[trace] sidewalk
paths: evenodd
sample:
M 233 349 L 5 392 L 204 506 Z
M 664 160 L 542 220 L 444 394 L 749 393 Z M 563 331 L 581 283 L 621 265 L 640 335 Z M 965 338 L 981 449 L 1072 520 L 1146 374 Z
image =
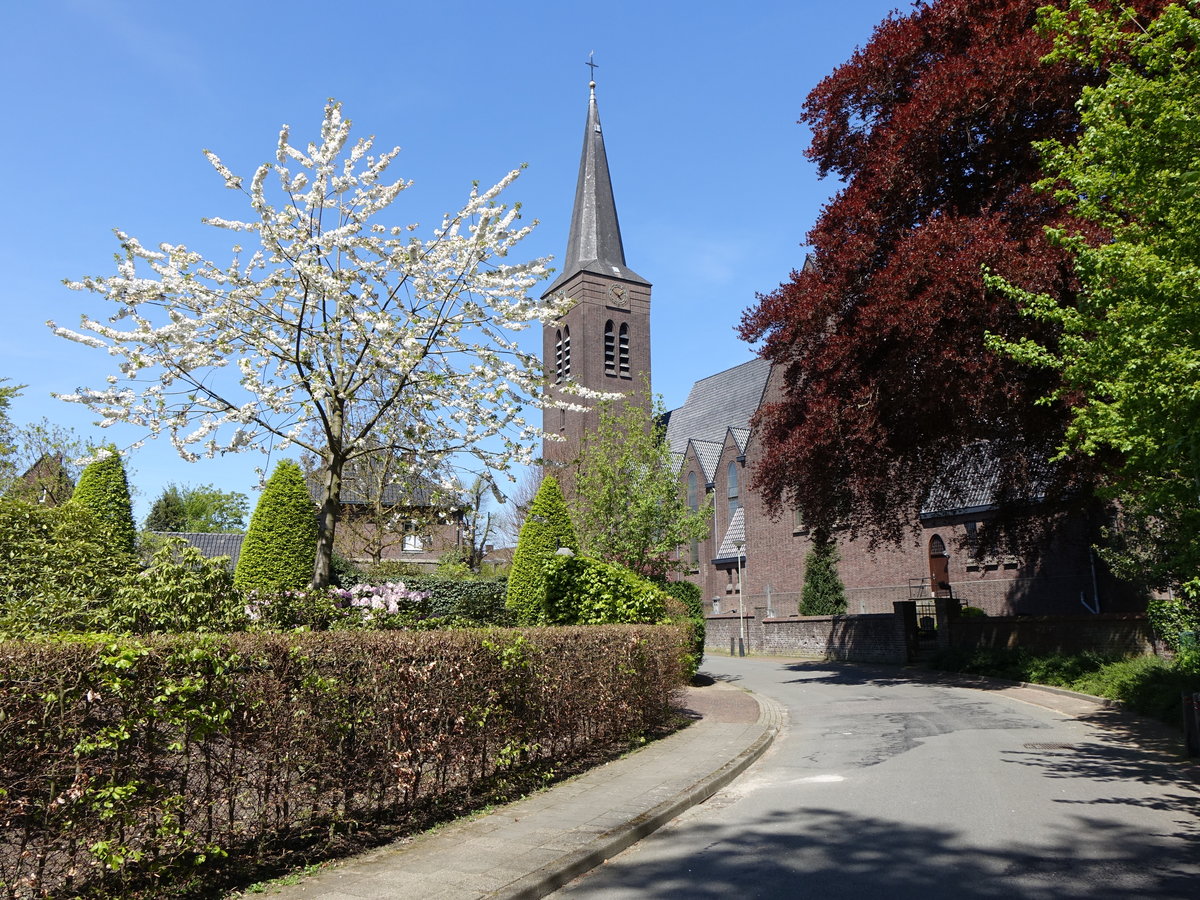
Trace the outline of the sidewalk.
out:
M 286 900 L 381 900 L 385 898 L 420 898 L 424 900 L 474 900 L 478 898 L 539 898 L 610 858 L 725 786 L 764 752 L 783 723 L 785 710 L 773 701 L 721 682 L 685 691 L 683 707 L 702 717 L 685 729 L 615 761 L 474 820 L 457 822 L 411 841 L 384 847 L 342 862 L 294 886 L 269 888 L 265 895 Z

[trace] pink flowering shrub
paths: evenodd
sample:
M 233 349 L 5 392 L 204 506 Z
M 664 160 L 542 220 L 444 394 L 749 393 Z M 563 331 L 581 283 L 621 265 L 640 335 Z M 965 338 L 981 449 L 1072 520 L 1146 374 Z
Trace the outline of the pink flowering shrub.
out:
M 388 582 L 381 584 L 357 584 L 349 588 L 330 588 L 330 595 L 353 609 L 363 610 L 363 618 L 368 621 L 381 615 L 397 616 L 402 613 L 414 613 L 421 617 L 428 614 L 427 602 L 429 594 L 425 592 L 409 590 L 403 582 Z
M 346 588 L 330 588 L 323 590 L 284 591 L 266 594 L 252 592 L 247 595 L 246 615 L 256 630 L 284 630 L 302 628 L 313 630 L 384 629 L 415 627 L 429 627 L 441 623 L 431 618 L 427 592 L 411 590 L 398 581 L 375 585 L 361 584 Z

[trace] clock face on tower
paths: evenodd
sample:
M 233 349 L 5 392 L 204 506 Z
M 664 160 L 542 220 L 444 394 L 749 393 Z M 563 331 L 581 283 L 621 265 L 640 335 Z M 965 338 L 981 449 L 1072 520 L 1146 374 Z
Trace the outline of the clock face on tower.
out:
M 608 305 L 623 308 L 628 308 L 629 303 L 626 288 L 621 285 L 614 284 L 609 289 Z

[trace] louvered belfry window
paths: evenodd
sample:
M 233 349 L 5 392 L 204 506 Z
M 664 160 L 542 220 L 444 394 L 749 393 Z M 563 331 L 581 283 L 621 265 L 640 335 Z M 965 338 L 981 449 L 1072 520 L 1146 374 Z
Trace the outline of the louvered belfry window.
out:
M 555 359 L 555 382 L 560 384 L 563 380 L 564 363 L 563 354 L 563 331 L 561 329 L 556 330 Z
M 625 378 L 631 378 L 630 353 L 628 325 L 623 323 L 620 327 L 619 332 L 619 343 L 618 356 L 620 377 Z
M 571 376 L 571 339 L 569 326 L 564 326 L 562 333 L 562 372 L 560 380 L 569 380 Z
M 615 330 L 613 320 L 608 320 L 605 325 L 604 338 L 604 368 L 606 376 L 615 376 L 616 372 L 616 351 Z

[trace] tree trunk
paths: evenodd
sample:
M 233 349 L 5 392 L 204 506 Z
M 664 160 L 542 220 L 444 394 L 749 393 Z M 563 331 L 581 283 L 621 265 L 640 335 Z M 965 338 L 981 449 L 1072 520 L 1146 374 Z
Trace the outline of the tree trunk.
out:
M 325 588 L 330 584 L 332 558 L 336 525 L 340 503 L 340 492 L 344 459 L 340 456 L 331 456 L 326 460 L 321 489 L 321 499 L 318 515 L 318 539 L 311 586 L 315 589 Z

